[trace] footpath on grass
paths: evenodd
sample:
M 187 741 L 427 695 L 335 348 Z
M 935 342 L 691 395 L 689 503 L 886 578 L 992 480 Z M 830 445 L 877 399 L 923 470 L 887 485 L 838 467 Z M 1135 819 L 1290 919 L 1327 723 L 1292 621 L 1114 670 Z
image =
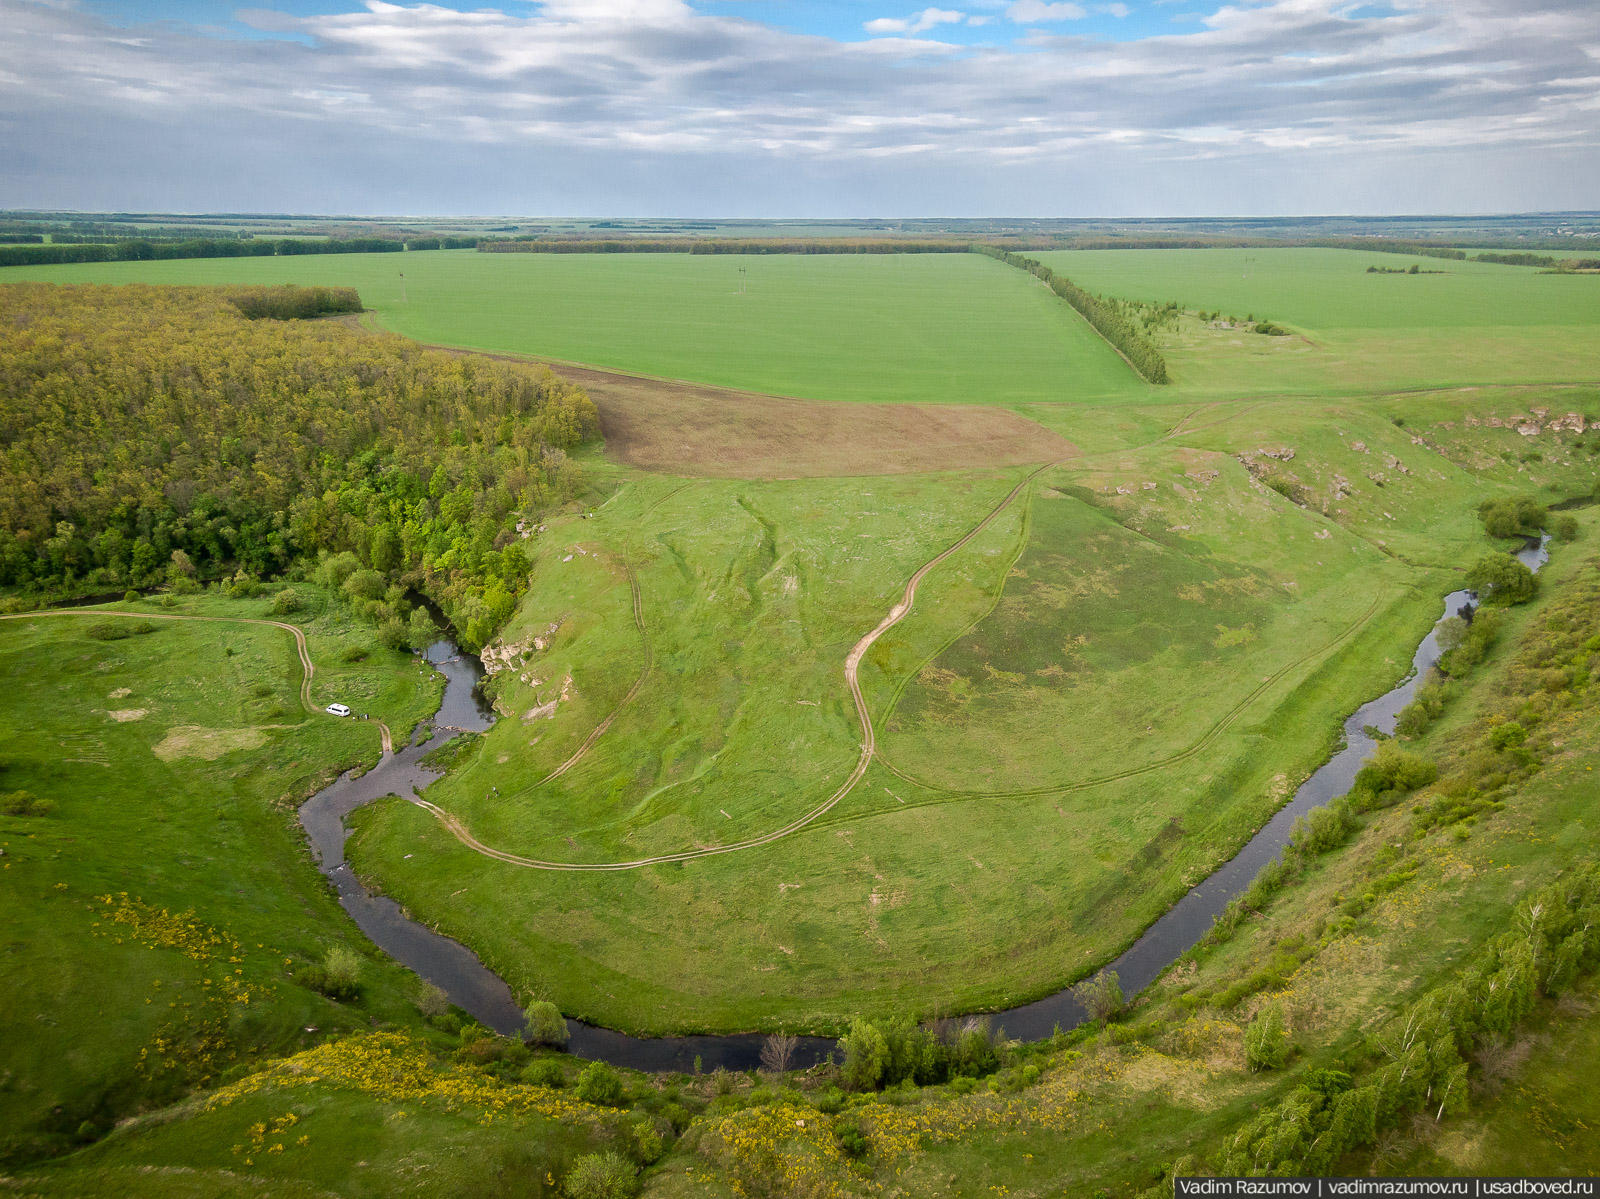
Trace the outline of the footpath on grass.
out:
M 842 784 L 819 806 L 777 830 L 738 842 L 627 861 L 594 863 L 554 862 L 525 857 L 487 846 L 475 838 L 459 818 L 421 797 L 411 801 L 433 814 L 460 843 L 485 856 L 517 866 L 554 871 L 617 871 L 731 853 L 770 844 L 798 832 L 830 811 L 851 792 L 865 774 L 876 753 L 875 729 L 858 678 L 859 664 L 876 641 L 908 615 L 913 608 L 918 586 L 928 573 L 986 529 L 1030 486 L 1037 475 L 1059 463 L 1049 463 L 1030 472 L 985 516 L 965 534 L 918 569 L 907 582 L 901 598 L 880 623 L 853 646 L 845 661 L 845 676 L 862 729 L 863 743 L 855 768 Z M 604 730 L 602 726 L 585 744 L 584 749 Z M 634 690 L 644 681 L 642 675 Z
M 294 624 L 259 618 L 227 617 L 118 611 L 106 609 L 49 609 L 30 612 L 0 615 L 0 620 L 28 620 L 47 617 L 113 617 L 161 620 L 258 625 L 280 629 L 292 635 L 302 670 L 300 699 L 305 711 L 315 714 L 319 711 L 311 699 L 311 686 L 315 671 L 304 632 Z M 392 753 L 392 735 L 384 722 L 377 721 L 384 756 Z

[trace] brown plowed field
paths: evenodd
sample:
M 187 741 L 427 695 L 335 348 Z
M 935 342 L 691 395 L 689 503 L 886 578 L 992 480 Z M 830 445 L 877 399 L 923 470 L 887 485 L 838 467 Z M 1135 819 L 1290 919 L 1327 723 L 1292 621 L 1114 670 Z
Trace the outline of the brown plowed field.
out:
M 551 369 L 587 390 L 599 410 L 608 457 L 639 468 L 685 475 L 767 479 L 907 473 L 1051 462 L 1075 456 L 1079 451 L 1064 438 L 1011 411 L 989 406 L 873 404 L 801 400 L 598 370 L 554 362 Z

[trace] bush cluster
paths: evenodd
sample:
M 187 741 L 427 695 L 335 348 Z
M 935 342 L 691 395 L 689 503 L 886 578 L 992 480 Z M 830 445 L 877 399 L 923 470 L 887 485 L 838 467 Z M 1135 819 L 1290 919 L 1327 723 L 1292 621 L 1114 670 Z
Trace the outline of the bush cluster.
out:
M 228 301 L 248 319 L 270 318 L 279 320 L 306 319 L 332 314 L 359 313 L 364 309 L 356 289 L 318 286 L 303 287 L 290 284 L 279 286 L 261 286 L 232 290 L 227 295 Z
M 908 1018 L 880 1020 L 854 1019 L 839 1045 L 843 1058 L 840 1077 L 845 1087 L 854 1091 L 879 1090 L 909 1082 L 918 1085 L 931 1085 L 959 1077 L 981 1077 L 992 1073 L 999 1067 L 1001 1041 L 986 1017 L 975 1017 L 937 1027 L 920 1026 Z
M 25 790 L 15 790 L 0 797 L 0 815 L 19 817 L 41 817 L 47 815 L 54 807 L 53 801 L 36 796 Z
M 347 946 L 337 945 L 329 948 L 320 964 L 313 964 L 302 967 L 294 973 L 293 980 L 296 984 L 318 992 L 336 1001 L 352 1001 L 360 997 L 363 960 L 357 952 Z
M 1480 1044 L 1509 1033 L 1530 1013 L 1539 996 L 1558 997 L 1583 973 L 1600 966 L 1600 867 L 1592 865 L 1525 898 L 1513 911 L 1506 930 L 1491 941 L 1454 982 L 1430 992 L 1397 1017 L 1372 1046 L 1373 1071 L 1359 1082 L 1343 1071 L 1314 1070 L 1287 1096 L 1207 1154 L 1218 1175 L 1304 1176 L 1329 1174 L 1343 1154 L 1372 1143 L 1380 1131 L 1417 1112 L 1434 1117 L 1462 1109 L 1467 1101 L 1469 1057 Z M 1266 1025 L 1254 1036 L 1258 1055 L 1273 1041 Z M 1174 1172 L 1194 1172 L 1192 1163 L 1178 1162 Z

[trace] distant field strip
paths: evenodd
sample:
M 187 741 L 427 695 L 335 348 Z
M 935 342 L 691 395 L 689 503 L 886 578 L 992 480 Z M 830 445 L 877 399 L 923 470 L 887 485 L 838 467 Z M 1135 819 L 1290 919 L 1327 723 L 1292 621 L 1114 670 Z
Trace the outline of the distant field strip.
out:
M 872 631 L 859 640 L 846 658 L 845 673 L 864 738 L 856 767 L 823 804 L 775 831 L 724 846 L 715 846 L 627 861 L 598 863 L 565 863 L 530 858 L 489 847 L 475 838 L 458 817 L 419 797 L 410 801 L 432 813 L 458 841 L 481 854 L 509 864 L 530 868 L 557 871 L 617 871 L 726 854 L 770 844 L 803 829 L 825 815 L 852 791 L 869 767 L 876 753 L 876 734 L 858 678 L 860 661 L 881 636 L 911 613 L 918 586 L 930 571 L 977 537 L 1019 497 L 1043 471 L 1057 463 L 1048 463 L 1027 475 L 993 509 L 959 539 L 924 564 L 907 581 L 901 599 Z
M 466 349 L 528 355 L 775 396 L 872 403 L 1011 404 L 1039 401 L 1147 398 L 1150 390 L 1078 314 L 1023 273 L 976 254 L 718 256 L 682 254 L 480 254 L 473 251 L 435 251 L 417 254 L 344 254 L 0 268 L 0 281 L 31 279 L 57 283 L 294 284 L 355 287 L 384 328 L 422 342 Z
M 598 408 L 607 457 L 640 469 L 685 476 L 754 479 L 873 476 L 1037 464 L 1071 457 L 1078 451 L 1068 439 L 1011 410 L 993 405 L 846 403 L 767 395 L 509 354 L 517 361 L 547 361 L 561 376 L 584 387 Z

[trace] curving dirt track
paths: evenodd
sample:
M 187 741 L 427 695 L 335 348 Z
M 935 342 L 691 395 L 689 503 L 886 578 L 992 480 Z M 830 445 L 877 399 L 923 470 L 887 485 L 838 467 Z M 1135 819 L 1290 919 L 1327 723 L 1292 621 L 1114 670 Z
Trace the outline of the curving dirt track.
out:
M 845 661 L 845 677 L 862 727 L 863 744 L 855 767 L 845 781 L 821 804 L 778 830 L 730 844 L 619 862 L 593 863 L 570 863 L 539 860 L 495 849 L 478 841 L 458 818 L 429 801 L 419 798 L 411 801 L 434 814 L 458 841 L 477 852 L 505 863 L 536 869 L 567 871 L 620 871 L 729 853 L 766 845 L 793 834 L 822 817 L 850 793 L 868 769 L 876 752 L 875 731 L 858 679 L 859 664 L 874 643 L 912 611 L 918 586 L 929 572 L 983 531 L 1017 499 L 1040 473 L 1058 463 L 1049 463 L 1030 472 L 982 519 L 963 536 L 920 567 L 907 582 L 901 598 L 880 623 L 853 646 Z M 603 728 L 592 735 L 569 765 L 591 744 Z

